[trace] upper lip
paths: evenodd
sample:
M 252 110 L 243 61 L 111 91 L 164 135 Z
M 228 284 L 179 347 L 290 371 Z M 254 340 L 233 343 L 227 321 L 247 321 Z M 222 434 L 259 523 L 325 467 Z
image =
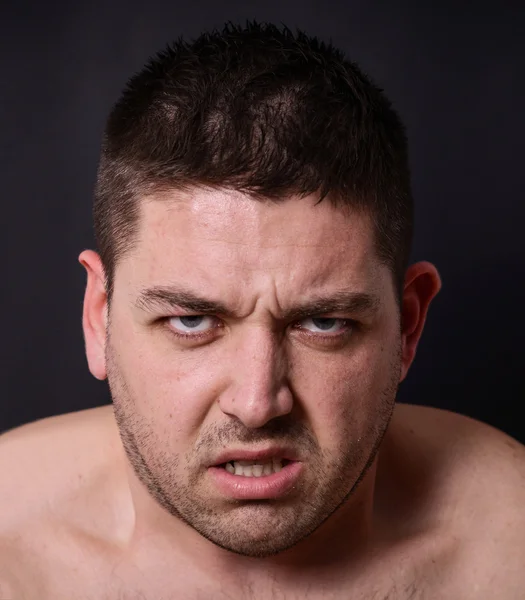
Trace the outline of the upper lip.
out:
M 254 449 L 228 449 L 219 454 L 213 461 L 210 466 L 215 466 L 229 462 L 236 461 L 254 461 L 258 460 L 265 461 L 276 458 L 294 461 L 297 460 L 297 454 L 291 448 L 281 447 L 270 447 L 272 448 Z

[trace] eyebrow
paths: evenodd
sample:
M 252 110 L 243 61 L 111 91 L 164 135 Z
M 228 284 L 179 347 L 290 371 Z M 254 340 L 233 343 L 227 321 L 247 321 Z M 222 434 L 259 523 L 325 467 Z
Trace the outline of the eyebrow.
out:
M 202 297 L 186 289 L 175 286 L 155 286 L 141 291 L 135 301 L 135 305 L 139 308 L 146 311 L 153 311 L 161 309 L 180 308 L 199 314 L 217 314 L 234 318 L 236 314 L 222 302 Z M 283 318 L 287 320 L 299 320 L 314 315 L 337 313 L 365 314 L 373 317 L 379 310 L 381 303 L 379 296 L 367 293 L 342 290 L 325 296 L 316 296 L 302 304 L 283 311 Z

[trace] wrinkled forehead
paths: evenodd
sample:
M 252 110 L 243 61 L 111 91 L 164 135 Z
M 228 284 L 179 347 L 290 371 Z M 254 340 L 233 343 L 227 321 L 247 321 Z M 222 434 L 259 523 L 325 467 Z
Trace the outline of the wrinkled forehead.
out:
M 340 288 L 344 286 L 355 289 L 378 287 L 387 270 L 378 260 L 374 244 L 374 234 L 371 220 L 367 215 L 336 208 L 327 198 L 318 204 L 315 197 L 294 197 L 278 202 L 259 200 L 238 192 L 222 190 L 200 190 L 189 193 L 175 192 L 145 199 L 141 204 L 138 237 L 133 251 L 121 266 L 131 284 L 142 285 L 176 283 L 182 278 L 194 286 L 211 289 L 222 286 L 239 291 L 265 282 L 291 292 L 303 289 Z

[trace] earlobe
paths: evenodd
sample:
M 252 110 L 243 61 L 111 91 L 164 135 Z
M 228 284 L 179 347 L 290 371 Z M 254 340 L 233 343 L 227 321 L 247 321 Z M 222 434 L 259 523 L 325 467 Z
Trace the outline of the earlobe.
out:
M 409 368 L 414 359 L 418 343 L 421 336 L 430 304 L 441 288 L 441 279 L 435 266 L 428 262 L 419 262 L 409 267 L 406 274 L 401 309 L 402 331 L 402 362 L 401 381 L 405 378 Z
M 84 300 L 83 315 L 83 327 L 86 353 L 89 369 L 93 376 L 101 380 L 106 378 L 105 350 L 108 309 L 103 266 L 98 254 L 90 249 L 80 253 L 79 261 L 87 271 L 87 280 Z

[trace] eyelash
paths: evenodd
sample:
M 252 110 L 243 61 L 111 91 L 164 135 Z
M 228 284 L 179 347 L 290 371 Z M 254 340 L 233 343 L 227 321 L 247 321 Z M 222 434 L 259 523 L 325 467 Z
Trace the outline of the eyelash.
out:
M 344 327 L 342 331 L 338 333 L 325 335 L 311 332 L 307 330 L 297 327 L 297 322 L 293 324 L 293 328 L 299 330 L 304 335 L 311 338 L 322 339 L 326 341 L 336 341 L 348 336 L 359 328 L 358 322 L 351 319 L 340 319 L 336 317 L 317 317 L 318 318 L 334 318 L 342 321 Z M 178 332 L 169 326 L 169 320 L 181 315 L 171 316 L 161 318 L 161 320 L 167 328 L 169 333 L 180 339 L 194 341 L 198 341 L 204 339 L 209 338 L 212 331 L 215 329 L 223 328 L 221 324 L 204 332 L 193 333 L 189 334 Z M 197 316 L 195 315 L 182 315 L 185 316 Z M 212 316 L 210 315 L 197 315 L 200 316 Z M 311 318 L 317 318 L 315 317 L 308 317 Z
M 293 327 L 300 330 L 302 334 L 311 337 L 318 338 L 329 340 L 339 340 L 349 335 L 354 332 L 358 329 L 358 323 L 353 320 L 334 317 L 333 318 L 341 321 L 342 323 L 343 329 L 337 333 L 333 334 L 328 334 L 324 335 L 319 333 L 315 333 L 308 330 L 304 328 L 295 327 L 295 323 Z
M 204 332 L 200 332 L 188 334 L 184 333 L 178 332 L 169 326 L 169 320 L 176 317 L 171 316 L 161 319 L 165 322 L 169 332 L 176 337 L 183 339 L 194 341 L 209 338 L 212 331 L 221 328 L 220 325 L 213 328 Z M 185 316 L 197 316 L 195 315 L 182 315 Z M 201 315 L 204 316 L 211 316 L 209 315 Z

